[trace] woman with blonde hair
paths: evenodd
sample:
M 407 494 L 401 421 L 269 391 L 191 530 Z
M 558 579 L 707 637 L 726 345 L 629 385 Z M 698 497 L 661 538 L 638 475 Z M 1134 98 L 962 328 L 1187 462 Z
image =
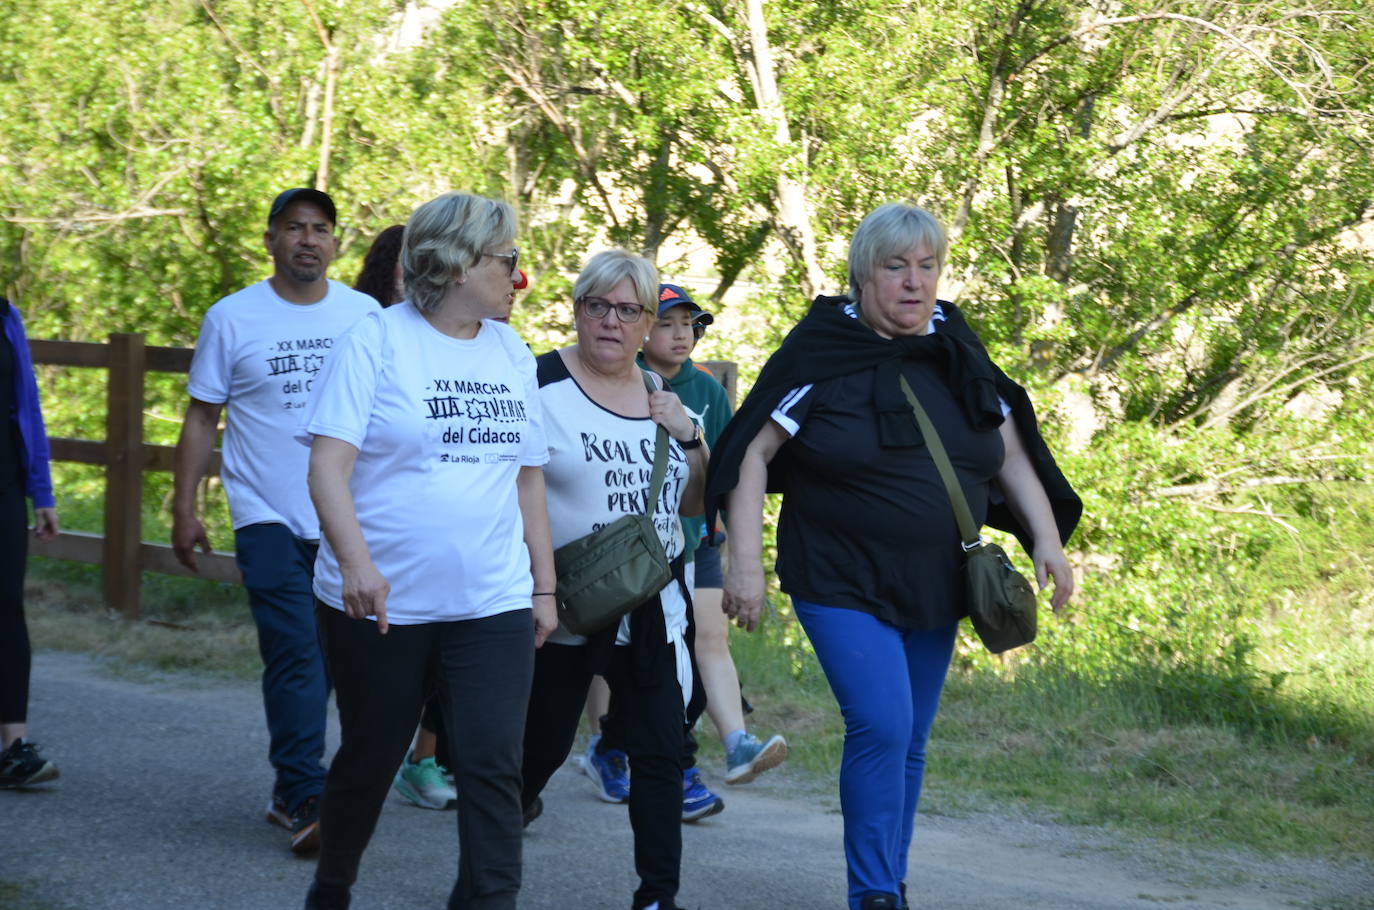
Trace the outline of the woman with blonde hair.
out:
M 1054 579 L 1053 607 L 1058 610 L 1074 592 L 1073 573 L 1062 547 L 1078 520 L 1082 506 L 1041 439 L 1029 398 L 993 362 L 955 305 L 936 296 L 947 251 L 945 230 L 929 211 L 897 202 L 870 212 L 852 237 L 849 255 L 850 295 L 819 298 L 765 365 L 748 397 L 718 440 L 708 488 L 708 506 L 729 505 L 730 556 L 723 609 L 747 629 L 756 625 L 766 597 L 760 534 L 765 490 L 784 494 L 778 530 L 777 576 L 812 644 L 845 720 L 846 733 L 839 781 L 850 910 L 895 910 L 906 907 L 907 863 L 924 770 L 926 741 L 937 711 L 960 620 L 968 611 L 962 581 L 962 541 L 947 488 L 902 388 L 909 386 L 940 437 L 975 520 L 1015 533 L 1032 555 L 1039 583 Z
M 636 355 L 656 315 L 658 275 L 650 261 L 617 249 L 593 255 L 573 285 L 575 344 L 538 357 L 538 381 L 550 454 L 545 470 L 553 543 L 556 548 L 629 514 L 650 512 L 674 575 L 663 588 L 605 631 L 585 639 L 560 626 L 537 656 L 525 738 L 523 806 L 529 819 L 538 814 L 540 791 L 569 754 L 592 676 L 600 673 L 610 686 L 614 709 L 606 734 L 620 743 L 628 755 L 634 783 L 629 796 L 629 815 L 635 838 L 635 868 L 641 880 L 631 903 L 635 910 L 674 910 L 680 875 L 683 778 L 681 759 L 684 729 L 695 680 L 686 639 L 689 596 L 683 578 L 684 539 L 679 515 L 699 514 L 707 456 L 699 431 L 676 396 L 636 364 Z M 668 468 L 658 499 L 646 503 L 659 426 L 667 430 Z
M 367 315 L 337 340 L 304 412 L 298 438 L 311 446 L 309 486 L 324 531 L 315 576 L 318 625 L 337 697 L 343 740 L 328 773 L 321 804 L 321 853 L 306 908 L 346 908 L 359 863 L 429 691 L 439 691 L 458 795 L 459 873 L 447 903 L 450 910 L 514 908 L 521 878 L 520 756 L 535 650 L 555 626 L 554 577 L 542 468 L 548 457 L 532 355 L 511 329 L 494 318 L 508 312 L 517 266 L 514 211 L 503 202 L 450 192 L 417 208 L 406 227 L 401 256 L 407 300 Z

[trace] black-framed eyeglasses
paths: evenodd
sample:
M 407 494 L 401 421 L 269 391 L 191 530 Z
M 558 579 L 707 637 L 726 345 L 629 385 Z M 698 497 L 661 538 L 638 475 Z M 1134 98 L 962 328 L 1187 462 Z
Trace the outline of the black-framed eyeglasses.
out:
M 643 305 L 635 303 L 612 303 L 604 298 L 598 297 L 582 297 L 576 302 L 580 302 L 587 315 L 594 319 L 604 318 L 610 310 L 614 309 L 620 322 L 625 323 L 634 323 L 641 318 L 646 309 Z
M 508 253 L 492 253 L 486 254 L 495 258 L 510 259 L 510 271 L 514 274 L 517 270 L 519 255 L 519 251 L 518 247 L 513 247 L 512 252 Z

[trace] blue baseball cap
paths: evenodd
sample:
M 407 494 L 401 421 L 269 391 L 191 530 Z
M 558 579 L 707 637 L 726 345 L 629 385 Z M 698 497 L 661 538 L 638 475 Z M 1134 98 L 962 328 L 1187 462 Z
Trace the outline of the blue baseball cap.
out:
M 699 306 L 682 287 L 671 284 L 659 284 L 657 316 L 661 317 L 670 309 L 676 306 L 686 306 L 693 314 L 693 325 L 700 326 L 705 326 L 713 323 L 714 317 Z
M 281 192 L 274 200 L 269 210 L 268 223 L 269 228 L 278 216 L 294 201 L 302 201 L 314 203 L 327 215 L 331 224 L 337 225 L 337 214 L 335 204 L 329 195 L 321 191 L 308 188 L 293 188 Z

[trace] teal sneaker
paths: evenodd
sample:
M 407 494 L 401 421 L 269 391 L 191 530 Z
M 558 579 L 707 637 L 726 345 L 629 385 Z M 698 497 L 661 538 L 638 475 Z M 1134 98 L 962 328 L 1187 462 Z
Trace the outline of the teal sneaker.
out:
M 726 759 L 727 771 L 725 778 L 726 783 L 732 785 L 744 784 L 752 781 L 761 773 L 777 766 L 786 759 L 788 748 L 785 739 L 779 735 L 772 736 L 766 741 L 762 742 L 752 734 L 746 733 L 740 740 L 734 749 L 729 752 Z
M 454 809 L 457 796 L 455 788 L 446 780 L 446 771 L 430 756 L 416 763 L 407 755 L 395 777 L 393 787 L 403 797 L 418 807 L 439 810 Z

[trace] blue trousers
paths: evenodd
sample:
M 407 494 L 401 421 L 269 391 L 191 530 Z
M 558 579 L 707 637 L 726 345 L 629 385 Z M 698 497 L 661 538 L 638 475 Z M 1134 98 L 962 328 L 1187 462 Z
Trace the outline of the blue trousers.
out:
M 907 872 L 907 861 L 925 765 L 925 745 L 935 717 L 953 649 L 958 623 L 930 630 L 903 629 L 856 610 L 825 606 L 793 599 L 794 611 L 807 633 L 843 715 L 846 729 L 839 782 L 848 877 L 848 897 L 850 910 L 859 910 L 864 897 L 871 894 L 897 895 Z
M 273 791 L 293 813 L 302 801 L 321 792 L 326 772 L 323 763 L 327 709 L 330 686 L 316 626 L 312 583 L 317 544 L 297 538 L 283 523 L 262 523 L 239 528 L 235 533 L 237 562 L 243 577 L 258 634 L 260 655 L 263 663 L 262 689 L 269 736 L 269 760 L 277 775 Z

